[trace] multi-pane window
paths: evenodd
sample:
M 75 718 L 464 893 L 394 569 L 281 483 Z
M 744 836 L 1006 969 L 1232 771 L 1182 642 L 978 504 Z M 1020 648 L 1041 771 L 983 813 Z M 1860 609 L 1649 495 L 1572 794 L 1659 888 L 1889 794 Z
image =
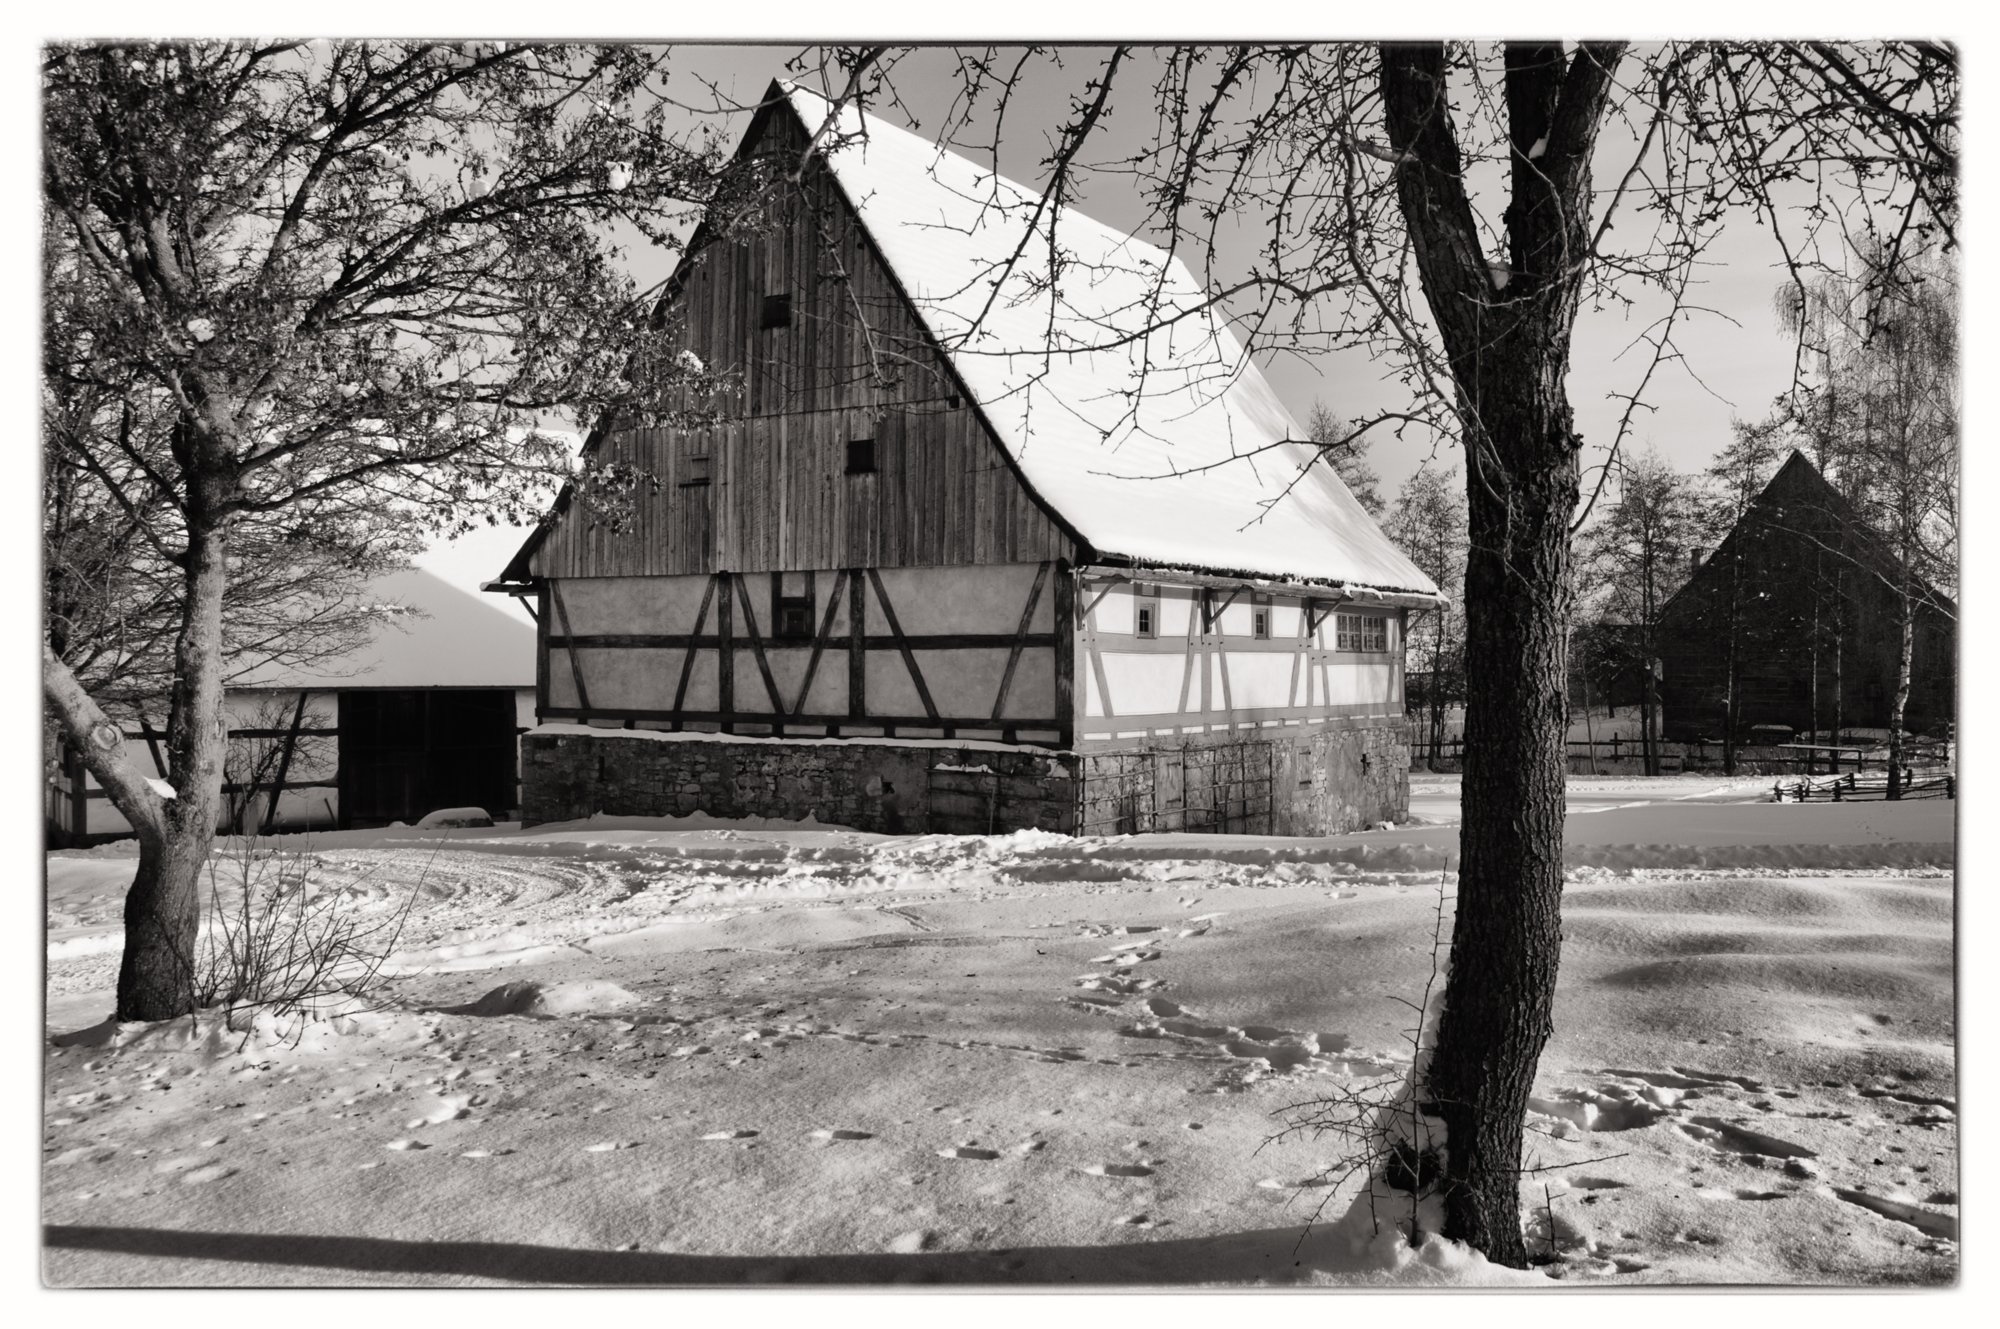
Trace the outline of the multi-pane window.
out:
M 1266 593 L 1252 593 L 1252 635 L 1254 639 L 1266 640 L 1270 638 L 1271 596 Z
M 688 454 L 684 459 L 684 465 L 681 482 L 683 486 L 708 485 L 711 478 L 710 457 L 706 452 Z
M 1387 618 L 1382 615 L 1336 614 L 1336 649 L 1345 652 L 1387 652 L 1388 648 Z
M 1157 638 L 1158 630 L 1160 590 L 1158 586 L 1141 583 L 1134 586 L 1134 594 L 1137 598 L 1135 608 L 1135 636 L 1142 638 Z

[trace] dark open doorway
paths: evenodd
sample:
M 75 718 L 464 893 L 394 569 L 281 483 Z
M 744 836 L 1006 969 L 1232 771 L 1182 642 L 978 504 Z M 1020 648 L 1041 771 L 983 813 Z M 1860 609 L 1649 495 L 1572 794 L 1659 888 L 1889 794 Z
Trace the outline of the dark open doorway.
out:
M 415 820 L 436 809 L 471 806 L 482 808 L 498 819 L 514 806 L 516 785 L 516 694 L 506 689 L 344 690 L 339 697 L 339 795 L 342 826 L 362 828 Z

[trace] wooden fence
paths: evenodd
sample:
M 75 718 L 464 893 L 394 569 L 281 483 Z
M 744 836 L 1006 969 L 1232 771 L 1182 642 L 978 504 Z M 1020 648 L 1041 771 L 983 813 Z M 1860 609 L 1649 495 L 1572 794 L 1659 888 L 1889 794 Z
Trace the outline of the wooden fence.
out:
M 1750 774 L 1809 773 L 1828 764 L 1824 749 L 1816 756 L 1771 745 L 1737 745 L 1736 754 L 1737 771 Z M 1637 738 L 1613 737 L 1601 740 L 1569 739 L 1566 751 L 1573 773 L 1588 773 L 1593 765 L 1642 761 L 1645 745 Z M 1724 766 L 1724 745 L 1717 741 L 1687 743 L 1660 741 L 1655 743 L 1662 773 L 1721 772 Z M 1433 759 L 1429 741 L 1420 735 L 1411 747 L 1412 760 L 1418 764 L 1433 760 L 1445 763 L 1461 763 L 1467 748 L 1462 734 L 1444 740 Z M 1905 764 L 1920 767 L 1948 765 L 1952 757 L 1948 746 L 1931 743 L 1912 743 L 1905 747 Z M 1866 749 L 1857 758 L 1843 755 L 1840 766 L 1857 770 L 1886 770 L 1887 747 Z

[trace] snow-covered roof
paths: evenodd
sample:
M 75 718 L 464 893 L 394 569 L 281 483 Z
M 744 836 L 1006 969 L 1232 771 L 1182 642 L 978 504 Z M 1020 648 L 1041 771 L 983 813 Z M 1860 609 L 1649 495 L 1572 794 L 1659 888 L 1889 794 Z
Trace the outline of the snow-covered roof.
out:
M 1054 227 L 1060 274 L 1051 295 L 1049 222 L 1021 248 L 1040 195 L 893 124 L 843 107 L 826 161 L 884 257 L 1033 491 L 1102 555 L 1287 579 L 1436 594 L 1437 586 L 1392 544 L 1313 447 L 1223 319 L 1206 307 L 1207 294 L 1181 260 L 1066 207 Z M 781 85 L 810 133 L 826 123 L 831 103 L 797 86 Z
M 419 568 L 378 577 L 364 592 L 363 602 L 420 613 L 385 612 L 368 645 L 302 670 L 266 665 L 230 681 L 230 688 L 312 689 L 474 687 L 531 688 L 535 683 L 535 628 L 476 595 Z

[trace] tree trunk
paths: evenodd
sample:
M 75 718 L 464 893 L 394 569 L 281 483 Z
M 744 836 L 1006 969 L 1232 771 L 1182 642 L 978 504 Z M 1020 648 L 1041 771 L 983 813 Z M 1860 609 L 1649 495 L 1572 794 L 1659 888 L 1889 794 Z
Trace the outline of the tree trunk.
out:
M 1905 580 L 1899 600 L 1899 634 L 1896 678 L 1889 718 L 1889 744 L 1887 797 L 1892 800 L 1900 799 L 1903 789 L 1902 770 L 1904 753 L 1903 726 L 1911 685 L 1914 637 L 1914 615 L 1910 588 Z
M 1579 490 L 1574 454 L 1564 443 L 1556 464 L 1507 486 L 1499 502 L 1477 482 L 1471 488 L 1472 551 L 1467 570 L 1467 657 L 1481 664 L 1468 672 L 1460 870 L 1447 988 L 1426 1088 L 1447 1128 L 1445 1235 L 1468 1242 L 1502 1265 L 1526 1265 L 1517 1201 L 1525 1112 L 1539 1056 L 1552 1031 L 1551 1012 L 1559 958 L 1566 761 L 1564 681 L 1567 675 L 1569 521 Z M 1549 413 L 1567 420 L 1567 404 L 1547 403 Z
M 1507 43 L 1504 50 L 1508 135 L 1513 152 L 1504 277 L 1493 273 L 1467 196 L 1448 89 L 1449 62 L 1443 45 L 1383 46 L 1382 104 L 1397 167 L 1398 208 L 1409 231 L 1425 298 L 1446 350 L 1457 392 L 1467 466 L 1469 556 L 1466 585 L 1467 708 L 1459 885 L 1443 1007 L 1423 1087 L 1425 1111 L 1444 1120 L 1443 1236 L 1466 1242 L 1503 1266 L 1526 1266 L 1518 1200 L 1525 1113 L 1539 1058 L 1549 1036 L 1559 957 L 1566 763 L 1567 628 L 1572 601 L 1569 524 L 1579 500 L 1578 439 L 1565 389 L 1590 209 L 1590 162 L 1623 45 L 1583 45 L 1572 56 L 1560 43 Z
M 125 947 L 118 980 L 117 1018 L 122 1021 L 159 1021 L 187 1013 L 195 1008 L 195 964 L 201 906 L 201 872 L 212 848 L 221 807 L 221 790 L 227 742 L 223 700 L 222 611 L 226 574 L 226 539 L 206 494 L 190 503 L 188 548 L 185 557 L 183 622 L 176 642 L 175 671 L 169 705 L 167 757 L 176 796 L 163 806 L 159 842 L 150 848 L 142 841 L 138 872 L 125 904 Z

